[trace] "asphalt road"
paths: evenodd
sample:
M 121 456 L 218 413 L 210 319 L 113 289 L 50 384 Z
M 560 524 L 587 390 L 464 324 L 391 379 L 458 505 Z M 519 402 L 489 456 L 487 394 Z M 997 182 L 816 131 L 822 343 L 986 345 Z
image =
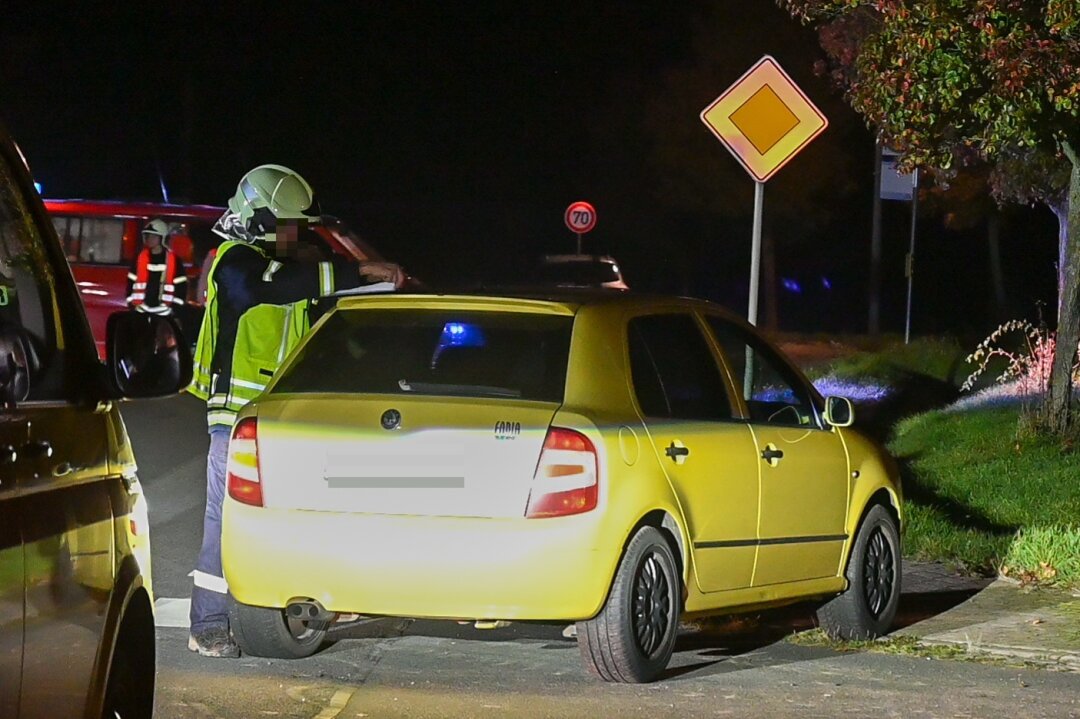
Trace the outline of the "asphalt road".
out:
M 335 630 L 336 642 L 314 657 L 296 661 L 254 659 L 209 660 L 187 652 L 183 620 L 190 589 L 189 573 L 199 546 L 205 489 L 206 430 L 202 404 L 189 397 L 124 404 L 123 413 L 134 445 L 150 506 L 154 586 L 158 601 L 158 718 L 339 717 L 603 717 L 712 716 L 799 717 L 869 716 L 878 717 L 1080 717 L 1080 675 L 956 661 L 932 660 L 864 652 L 848 653 L 790 644 L 782 636 L 806 624 L 806 614 L 798 610 L 766 616 L 763 621 L 718 623 L 681 635 L 670 669 L 662 681 L 646 686 L 613 686 L 592 679 L 582 670 L 575 642 L 562 636 L 562 625 L 517 624 L 491 631 L 451 622 L 378 619 Z M 901 613 L 910 623 L 963 597 L 931 603 L 922 595 L 907 595 Z

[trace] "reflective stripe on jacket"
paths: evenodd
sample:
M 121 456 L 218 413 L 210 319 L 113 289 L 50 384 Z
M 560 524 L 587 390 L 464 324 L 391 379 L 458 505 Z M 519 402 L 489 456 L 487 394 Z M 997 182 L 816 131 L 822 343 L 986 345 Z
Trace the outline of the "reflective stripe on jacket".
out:
M 174 305 L 183 305 L 186 297 L 186 286 L 187 278 L 183 270 L 183 266 L 172 251 L 165 250 L 162 258 L 165 262 L 152 262 L 155 257 L 149 248 L 144 248 L 137 258 L 134 269 L 128 273 L 130 288 L 126 302 L 136 310 L 158 314 L 171 314 Z M 178 286 L 183 284 L 183 292 L 178 292 Z M 155 281 L 151 283 L 151 274 L 153 272 Z M 148 296 L 148 292 L 152 292 L 154 296 Z

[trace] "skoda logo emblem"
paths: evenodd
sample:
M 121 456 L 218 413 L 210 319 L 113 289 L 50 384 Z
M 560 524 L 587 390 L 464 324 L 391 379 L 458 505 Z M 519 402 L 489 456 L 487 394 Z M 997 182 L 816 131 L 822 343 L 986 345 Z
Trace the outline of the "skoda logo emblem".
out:
M 401 415 L 399 411 L 395 409 L 388 409 L 381 415 L 381 424 L 384 429 L 389 430 L 397 429 L 400 425 L 401 419 Z

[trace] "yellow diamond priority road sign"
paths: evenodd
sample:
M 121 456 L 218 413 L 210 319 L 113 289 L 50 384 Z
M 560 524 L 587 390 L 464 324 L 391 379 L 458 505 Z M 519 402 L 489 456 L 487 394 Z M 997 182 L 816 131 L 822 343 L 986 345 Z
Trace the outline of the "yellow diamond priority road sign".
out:
M 827 120 L 771 56 L 766 55 L 701 113 L 701 119 L 722 142 L 757 182 L 765 182 L 828 126 Z

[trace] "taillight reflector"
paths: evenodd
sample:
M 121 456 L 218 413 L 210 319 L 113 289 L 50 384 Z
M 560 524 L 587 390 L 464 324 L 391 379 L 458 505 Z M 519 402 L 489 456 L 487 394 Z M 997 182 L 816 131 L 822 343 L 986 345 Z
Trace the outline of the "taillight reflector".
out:
M 241 420 L 235 425 L 229 445 L 227 468 L 227 488 L 230 497 L 241 503 L 259 507 L 263 506 L 263 498 L 258 456 L 257 421 L 253 416 Z
M 548 431 L 534 477 L 532 489 L 525 514 L 530 518 L 566 516 L 590 511 L 598 505 L 598 460 L 594 445 L 584 434 L 570 429 L 552 427 Z

